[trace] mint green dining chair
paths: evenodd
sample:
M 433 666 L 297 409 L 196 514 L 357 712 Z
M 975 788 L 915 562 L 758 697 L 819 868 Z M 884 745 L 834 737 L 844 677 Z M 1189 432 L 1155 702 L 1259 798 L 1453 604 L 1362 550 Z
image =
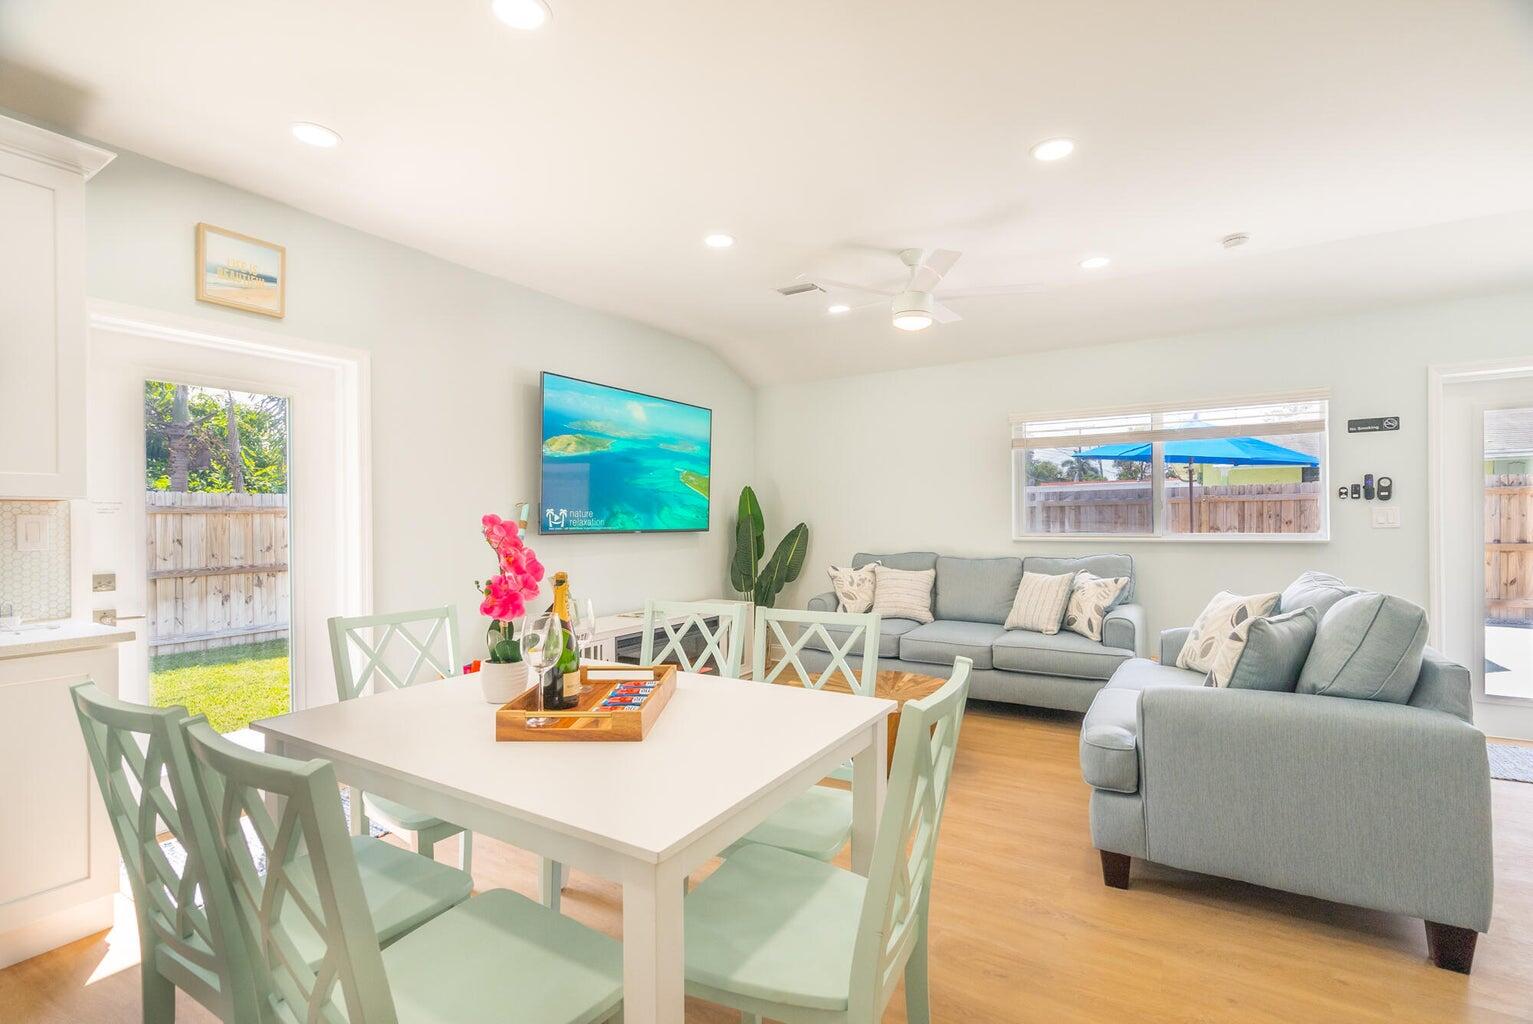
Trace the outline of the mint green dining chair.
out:
M 929 1024 L 928 943 L 930 892 L 938 836 L 955 759 L 969 681 L 971 659 L 957 658 L 950 681 L 930 697 L 906 703 L 902 711 L 891 778 L 868 877 L 770 846 L 750 846 L 730 857 L 687 898 L 684 910 L 687 993 L 741 1011 L 743 1021 L 759 1024 L 761 1017 L 790 1024 L 878 1024 L 902 975 L 905 983 L 906 1013 L 909 1024 Z
M 756 680 L 771 684 L 791 666 L 799 683 L 818 690 L 833 678 L 842 677 L 857 695 L 874 696 L 876 689 L 880 616 L 870 613 L 844 613 L 758 608 L 755 621 L 753 663 Z M 845 789 L 815 786 L 791 800 L 726 851 L 728 857 L 747 843 L 773 846 L 824 861 L 832 860 L 850 839 L 853 819 L 851 793 Z M 829 653 L 829 663 L 818 673 L 808 670 L 799 657 L 806 644 L 817 637 Z M 850 765 L 842 765 L 830 777 L 849 782 L 852 773 Z M 860 668 L 854 669 L 847 659 L 854 654 L 861 656 Z M 768 651 L 780 652 L 781 657 L 769 668 Z
M 745 605 L 741 602 L 675 602 L 647 601 L 644 612 L 640 664 L 647 666 L 674 661 L 685 672 L 704 671 L 710 660 L 719 676 L 738 679 L 742 666 L 744 647 Z M 703 649 L 693 659 L 683 645 L 694 634 L 702 640 Z M 664 640 L 657 651 L 657 634 L 663 634 Z M 716 628 L 709 630 L 709 619 L 716 620 Z
M 422 682 L 458 674 L 456 608 L 448 606 L 391 614 L 329 618 L 328 625 L 338 696 L 343 702 L 386 687 L 398 690 Z M 354 786 L 350 790 L 352 834 L 367 835 L 370 817 L 391 831 L 413 833 L 416 852 L 427 858 L 433 858 L 435 844 L 460 833 L 459 867 L 466 872 L 472 872 L 472 834 L 462 828 L 389 799 L 371 794 L 362 794 Z M 390 660 L 393 650 L 403 650 L 407 666 Z
M 256 989 L 270 1021 L 286 1024 L 434 1024 L 595 1024 L 620 1018 L 622 1010 L 622 957 L 619 943 L 508 890 L 493 890 L 465 901 L 381 950 L 343 815 L 334 767 L 323 759 L 304 762 L 248 750 L 221 737 L 203 721 L 184 725 L 202 805 L 211 824 L 220 870 L 213 884 L 225 885 L 252 961 Z M 306 923 L 323 946 L 318 961 L 302 951 L 296 923 Z M 252 832 L 264 857 L 264 872 L 253 854 L 247 834 Z M 262 794 L 278 797 L 279 817 L 272 818 Z
M 211 832 L 197 802 L 191 762 L 179 723 L 187 716 L 184 707 L 157 709 L 115 700 L 90 681 L 71 686 L 71 697 L 128 878 L 138 925 L 143 1021 L 147 1024 L 167 1024 L 175 1019 L 175 988 L 180 988 L 227 1024 L 259 1021 L 257 996 L 246 948 L 236 923 L 231 899 L 223 889 L 207 885 L 210 874 L 204 859 L 213 849 Z M 161 844 L 166 837 L 178 840 L 185 858 L 178 868 Z

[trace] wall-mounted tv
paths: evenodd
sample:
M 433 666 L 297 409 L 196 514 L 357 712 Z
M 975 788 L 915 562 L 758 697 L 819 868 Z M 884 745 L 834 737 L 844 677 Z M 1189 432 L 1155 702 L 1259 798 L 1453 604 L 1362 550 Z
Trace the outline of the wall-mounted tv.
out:
M 687 532 L 708 530 L 711 462 L 711 409 L 555 374 L 542 373 L 541 472 L 539 529 L 542 533 Z

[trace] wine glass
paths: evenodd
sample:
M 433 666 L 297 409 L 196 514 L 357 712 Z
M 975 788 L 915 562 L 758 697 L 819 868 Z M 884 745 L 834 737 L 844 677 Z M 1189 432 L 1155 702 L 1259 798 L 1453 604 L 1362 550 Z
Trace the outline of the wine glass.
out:
M 583 654 L 585 650 L 591 646 L 595 639 L 597 623 L 593 602 L 589 598 L 572 599 L 570 604 L 571 628 L 576 641 L 577 651 Z
M 521 643 L 522 657 L 537 676 L 538 706 L 539 711 L 547 711 L 544 685 L 547 674 L 557 663 L 563 652 L 563 630 L 558 618 L 549 613 L 524 620 Z M 555 722 L 554 718 L 545 715 L 528 718 L 527 723 L 528 728 L 539 728 Z

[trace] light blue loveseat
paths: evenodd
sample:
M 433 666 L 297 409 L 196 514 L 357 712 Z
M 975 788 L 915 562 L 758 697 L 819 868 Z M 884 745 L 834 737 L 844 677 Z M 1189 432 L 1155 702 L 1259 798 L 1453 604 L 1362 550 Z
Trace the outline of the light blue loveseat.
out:
M 1095 699 L 1083 722 L 1080 750 L 1084 780 L 1091 785 L 1090 826 L 1107 885 L 1127 889 L 1132 858 L 1425 920 L 1430 954 L 1437 966 L 1468 973 L 1477 936 L 1489 928 L 1493 893 L 1491 799 L 1485 737 L 1473 724 L 1469 670 L 1426 647 L 1416 679 L 1389 700 L 1204 686 L 1204 675 L 1174 667 L 1189 630 L 1173 629 L 1161 634 L 1160 663 L 1139 658 L 1125 662 Z M 1282 595 L 1280 613 L 1311 606 L 1319 613 L 1317 645 L 1341 596 L 1359 592 L 1321 574 L 1305 574 Z
M 924 624 L 908 619 L 882 619 L 878 658 L 879 669 L 946 676 L 958 656 L 972 659 L 971 697 L 1083 712 L 1121 664 L 1146 651 L 1144 609 L 1133 601 L 1135 585 L 1133 560 L 1127 554 L 1104 554 L 1079 557 L 1044 556 L 983 558 L 943 556 L 933 552 L 905 552 L 892 554 L 857 553 L 851 563 L 856 569 L 875 561 L 893 569 L 935 570 L 933 622 Z M 1131 580 L 1105 618 L 1101 642 L 1066 630 L 1052 635 L 1003 628 L 1024 572 L 1058 575 L 1085 570 L 1104 578 L 1126 576 Z M 818 671 L 829 662 L 822 642 L 810 641 L 801 657 L 807 669 Z M 835 611 L 838 603 L 833 591 L 809 599 L 810 610 Z M 849 661 L 860 668 L 860 657 Z

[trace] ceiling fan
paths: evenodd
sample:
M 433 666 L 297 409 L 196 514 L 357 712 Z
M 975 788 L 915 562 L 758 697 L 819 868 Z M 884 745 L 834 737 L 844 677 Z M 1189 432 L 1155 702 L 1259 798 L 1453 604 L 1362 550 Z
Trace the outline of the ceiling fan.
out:
M 962 319 L 961 315 L 935 299 L 934 290 L 961 256 L 959 251 L 907 248 L 898 252 L 898 257 L 909 270 L 909 278 L 901 290 L 893 290 L 810 275 L 801 275 L 794 284 L 778 289 L 784 296 L 813 291 L 848 291 L 881 297 L 855 306 L 848 306 L 848 310 L 880 305 L 889 299 L 894 327 L 907 331 L 920 331 L 935 323 L 951 323 Z

